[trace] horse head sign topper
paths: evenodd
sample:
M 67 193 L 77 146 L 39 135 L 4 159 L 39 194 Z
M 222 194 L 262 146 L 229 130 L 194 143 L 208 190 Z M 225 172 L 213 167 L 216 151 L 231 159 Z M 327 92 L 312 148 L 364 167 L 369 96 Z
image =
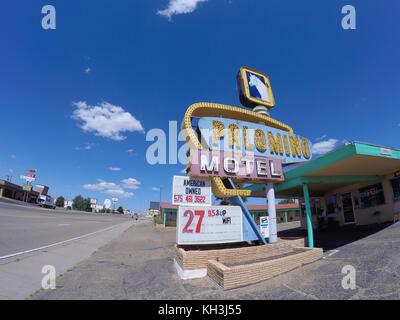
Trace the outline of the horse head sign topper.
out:
M 270 108 L 274 107 L 275 101 L 272 90 L 270 82 L 268 76 L 258 71 L 251 69 L 247 67 L 242 67 L 239 71 L 237 78 L 238 83 L 238 87 L 240 95 L 240 100 L 243 105 L 250 108 L 253 108 L 261 105 Z

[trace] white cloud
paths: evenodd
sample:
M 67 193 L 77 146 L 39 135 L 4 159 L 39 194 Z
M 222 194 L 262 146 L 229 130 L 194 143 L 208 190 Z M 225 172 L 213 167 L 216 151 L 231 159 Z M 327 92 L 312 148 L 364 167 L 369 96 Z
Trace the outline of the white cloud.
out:
M 88 74 L 93 70 L 89 67 L 85 69 L 85 73 Z
M 158 14 L 167 18 L 168 18 L 170 21 L 173 15 L 186 14 L 194 12 L 197 8 L 199 3 L 206 2 L 209 0 L 170 0 L 167 8 L 163 10 L 158 10 Z
M 131 198 L 135 195 L 131 192 L 128 192 L 122 189 L 116 189 L 112 190 L 107 190 L 103 193 L 108 194 L 114 197 L 127 198 Z
M 320 141 L 325 139 L 327 137 L 326 133 L 325 135 L 323 135 L 320 137 L 316 138 L 316 141 Z
M 158 187 L 153 187 L 152 190 L 153 191 L 159 192 L 161 189 Z
M 84 147 L 84 150 L 88 151 L 94 149 L 92 148 L 96 145 L 93 143 L 86 143 Z
M 317 155 L 321 155 L 331 151 L 337 146 L 338 140 L 336 139 L 330 139 L 322 141 L 314 144 L 312 149 L 312 153 Z
M 123 186 L 124 188 L 129 189 L 138 189 L 141 183 L 137 179 L 131 178 L 126 179 L 122 180 Z
M 117 167 L 110 167 L 108 168 L 111 172 L 112 171 L 116 172 L 121 171 L 121 168 Z
M 106 194 L 113 196 L 117 196 L 123 198 L 129 198 L 133 197 L 134 194 L 131 192 L 127 192 L 124 188 L 117 184 L 112 182 L 107 182 L 103 180 L 99 179 L 97 184 L 87 184 L 83 186 L 83 188 L 88 190 L 100 192 Z
M 128 149 L 126 152 L 130 154 L 133 154 L 134 153 L 134 149 Z
M 141 123 L 128 112 L 125 111 L 122 107 L 111 104 L 107 102 L 102 102 L 101 104 L 93 106 L 88 105 L 85 101 L 72 103 L 76 108 L 73 113 L 72 118 L 80 123 L 80 127 L 86 132 L 91 132 L 98 136 L 108 138 L 117 141 L 121 141 L 127 138 L 121 134 L 124 132 L 144 132 L 144 130 Z
M 92 150 L 95 145 L 94 143 L 87 143 L 82 147 L 77 147 L 74 149 L 78 151 L 83 150 L 88 151 Z

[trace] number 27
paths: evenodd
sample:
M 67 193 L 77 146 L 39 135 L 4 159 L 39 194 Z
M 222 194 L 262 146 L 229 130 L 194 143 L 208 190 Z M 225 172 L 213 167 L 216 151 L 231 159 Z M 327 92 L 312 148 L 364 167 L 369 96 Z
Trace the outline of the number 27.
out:
M 199 216 L 199 218 L 196 227 L 195 233 L 200 233 L 201 231 L 201 225 L 204 218 L 205 213 L 206 212 L 202 210 L 198 210 L 193 213 L 194 212 L 190 210 L 186 210 L 184 214 L 184 217 L 188 217 L 188 220 L 184 228 L 183 229 L 183 233 L 193 233 L 193 229 L 188 228 L 191 226 L 195 216 Z

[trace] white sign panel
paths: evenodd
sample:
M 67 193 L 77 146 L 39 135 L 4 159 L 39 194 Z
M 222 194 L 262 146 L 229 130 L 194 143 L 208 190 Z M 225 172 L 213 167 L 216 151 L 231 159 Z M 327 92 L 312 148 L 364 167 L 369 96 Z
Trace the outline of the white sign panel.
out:
M 180 206 L 178 211 L 177 232 L 177 243 L 181 245 L 209 244 L 220 243 L 240 242 L 243 240 L 242 209 L 237 206 L 216 206 L 204 207 L 198 206 L 194 207 L 184 206 Z
M 112 205 L 112 203 L 110 199 L 106 199 L 104 202 L 104 206 L 106 209 L 110 209 Z
M 264 217 L 260 217 L 260 231 L 263 237 L 265 238 L 269 238 L 270 234 L 270 230 L 269 217 L 267 216 L 262 216 Z
M 211 206 L 212 202 L 212 198 L 211 183 L 209 179 L 202 179 L 192 178 L 184 176 L 174 176 L 173 180 L 173 184 L 172 203 L 175 205 L 179 205 L 183 206 L 187 205 L 206 206 Z

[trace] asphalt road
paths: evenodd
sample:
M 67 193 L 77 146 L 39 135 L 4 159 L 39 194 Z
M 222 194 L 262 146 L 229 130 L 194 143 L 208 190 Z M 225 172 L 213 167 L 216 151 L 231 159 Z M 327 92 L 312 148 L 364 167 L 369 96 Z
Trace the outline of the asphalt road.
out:
M 29 207 L 6 203 L 0 203 L 0 258 L 17 253 L 30 250 L 37 248 L 54 244 L 60 242 L 79 237 L 126 222 L 130 218 L 115 216 L 105 216 L 82 213 L 83 214 L 72 213 L 62 210 L 50 210 L 28 206 Z

